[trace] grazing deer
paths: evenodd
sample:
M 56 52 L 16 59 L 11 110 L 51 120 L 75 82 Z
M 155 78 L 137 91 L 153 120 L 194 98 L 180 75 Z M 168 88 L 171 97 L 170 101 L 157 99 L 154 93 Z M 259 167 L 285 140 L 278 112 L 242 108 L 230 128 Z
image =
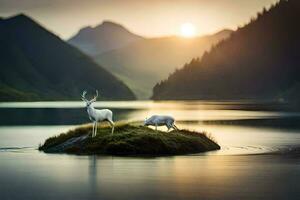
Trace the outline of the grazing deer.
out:
M 93 99 L 90 100 L 86 99 L 85 95 L 88 93 L 85 91 L 83 91 L 82 96 L 81 95 L 83 101 L 86 103 L 87 112 L 89 116 L 89 118 L 93 123 L 93 128 L 92 137 L 95 137 L 97 133 L 97 123 L 103 121 L 108 121 L 110 125 L 112 128 L 111 134 L 113 134 L 114 130 L 114 123 L 112 119 L 113 118 L 113 114 L 111 110 L 107 109 L 103 109 L 99 110 L 100 109 L 95 109 L 92 104 L 95 102 L 98 96 L 98 92 L 96 89 L 96 94 Z
M 180 130 L 176 127 L 175 123 L 175 119 L 173 117 L 169 116 L 154 115 L 144 121 L 144 126 L 148 126 L 150 125 L 155 126 L 155 130 L 157 130 L 157 126 L 166 126 L 168 129 L 168 131 L 172 128 L 176 130 Z

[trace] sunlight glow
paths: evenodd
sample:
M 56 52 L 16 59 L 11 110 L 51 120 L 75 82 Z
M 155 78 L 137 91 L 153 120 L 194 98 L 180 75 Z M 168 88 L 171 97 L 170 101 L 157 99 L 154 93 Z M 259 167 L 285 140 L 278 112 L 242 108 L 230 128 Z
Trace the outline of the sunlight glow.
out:
M 191 23 L 186 23 L 182 24 L 180 29 L 181 31 L 181 35 L 184 37 L 191 37 L 195 36 L 196 32 L 196 30 L 195 26 Z

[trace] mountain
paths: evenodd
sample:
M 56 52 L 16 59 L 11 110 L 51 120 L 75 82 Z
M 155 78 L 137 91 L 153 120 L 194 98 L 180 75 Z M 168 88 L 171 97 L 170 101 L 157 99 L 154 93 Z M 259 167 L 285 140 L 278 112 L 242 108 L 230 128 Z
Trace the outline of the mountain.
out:
M 92 90 L 97 88 L 104 99 L 135 99 L 134 95 L 128 87 L 106 70 L 75 48 L 66 43 L 56 36 L 45 29 L 26 15 L 21 14 L 14 17 L 0 20 L 0 101 L 16 101 L 39 100 L 55 100 L 80 99 L 80 95 L 83 89 Z
M 182 66 L 187 61 L 192 59 L 192 58 L 201 56 L 204 51 L 209 50 L 211 46 L 219 41 L 229 37 L 232 31 L 230 30 L 224 30 L 215 34 L 201 37 L 189 38 L 184 38 L 172 36 L 171 37 L 151 38 L 139 40 L 124 47 L 94 56 L 95 61 L 104 67 L 122 80 L 131 88 L 138 98 L 143 99 L 149 98 L 151 95 L 153 86 L 160 80 L 166 77 L 178 67 Z
M 89 26 L 81 29 L 77 34 L 68 40 L 69 43 L 83 51 L 85 53 L 91 56 L 97 55 L 111 50 L 120 48 L 129 44 L 136 41 L 144 39 L 142 37 L 134 34 L 129 31 L 121 25 L 113 22 L 108 21 L 104 21 L 103 23 L 93 28 Z
M 267 12 L 266 8 L 254 18 L 246 25 L 236 31 L 227 39 L 219 43 L 211 49 L 209 53 L 205 53 L 202 58 L 193 60 L 182 68 L 174 72 L 165 80 L 157 84 L 153 90 L 153 99 L 218 99 L 252 99 L 269 100 L 292 101 L 300 97 L 300 67 L 299 50 L 300 42 L 299 38 L 300 32 L 300 27 L 296 25 L 296 20 L 300 18 L 300 1 L 294 0 L 281 0 L 270 8 Z

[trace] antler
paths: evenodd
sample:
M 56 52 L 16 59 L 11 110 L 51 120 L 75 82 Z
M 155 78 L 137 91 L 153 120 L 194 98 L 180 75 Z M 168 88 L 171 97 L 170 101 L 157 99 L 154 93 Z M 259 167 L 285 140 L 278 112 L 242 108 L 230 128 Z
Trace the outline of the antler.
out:
M 87 92 L 88 91 L 84 90 L 81 96 L 83 100 L 86 100 L 85 94 L 86 96 Z
M 92 100 L 90 101 L 96 101 L 96 100 L 98 96 L 98 90 L 96 90 L 96 94 Z

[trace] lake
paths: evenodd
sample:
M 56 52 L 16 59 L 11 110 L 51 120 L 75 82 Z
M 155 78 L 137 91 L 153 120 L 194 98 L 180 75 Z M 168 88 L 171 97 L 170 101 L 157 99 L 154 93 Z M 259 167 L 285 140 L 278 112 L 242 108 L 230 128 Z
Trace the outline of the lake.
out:
M 242 199 L 300 199 L 299 181 L 300 175 L 300 112 L 294 110 L 285 105 L 262 102 L 248 102 L 176 101 L 161 101 L 157 102 L 149 101 L 114 101 L 112 102 L 99 102 L 95 103 L 95 108 L 109 108 L 113 110 L 115 120 L 123 120 L 135 122 L 140 122 L 153 114 L 169 114 L 176 118 L 178 127 L 192 130 L 209 132 L 223 148 L 219 151 L 181 156 L 171 156 L 151 158 L 100 156 L 84 156 L 47 154 L 37 151 L 37 146 L 47 138 L 89 122 L 83 102 L 40 102 L 0 103 L 0 199 L 8 200 L 15 199 L 143 199 Z

